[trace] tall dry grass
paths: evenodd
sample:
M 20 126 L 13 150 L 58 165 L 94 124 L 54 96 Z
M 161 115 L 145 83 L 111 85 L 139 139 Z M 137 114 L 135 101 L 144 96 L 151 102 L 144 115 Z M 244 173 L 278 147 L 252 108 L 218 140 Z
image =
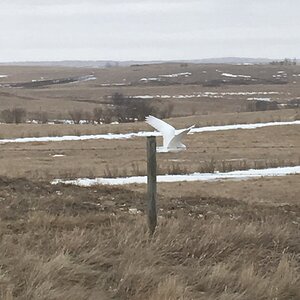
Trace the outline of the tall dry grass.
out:
M 300 211 L 299 206 L 273 207 L 269 205 L 245 203 L 241 200 L 211 199 L 181 199 L 182 204 L 189 202 L 188 206 L 174 206 L 174 199 L 161 199 L 159 225 L 153 237 L 149 238 L 144 214 L 133 215 L 129 213 L 128 207 L 135 207 L 144 196 L 120 189 L 104 188 L 81 189 L 76 187 L 50 186 L 46 184 L 25 182 L 14 183 L 6 181 L 1 185 L 0 258 L 0 281 L 1 299 L 79 299 L 171 299 L 295 299 L 300 299 L 300 242 L 299 225 Z M 104 209 L 108 200 L 116 205 L 110 210 Z

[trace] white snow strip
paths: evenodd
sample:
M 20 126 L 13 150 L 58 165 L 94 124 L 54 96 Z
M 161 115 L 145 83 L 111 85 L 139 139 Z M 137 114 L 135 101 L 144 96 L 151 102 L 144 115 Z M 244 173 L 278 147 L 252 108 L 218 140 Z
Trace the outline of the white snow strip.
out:
M 154 78 L 141 78 L 140 81 L 142 82 L 155 81 L 159 81 L 162 79 L 158 78 L 152 77 Z
M 231 130 L 240 129 L 253 129 L 266 127 L 271 126 L 290 125 L 300 125 L 300 120 L 296 120 L 298 121 L 277 122 L 260 123 L 248 124 L 239 124 L 227 125 L 215 126 L 211 126 L 199 128 L 194 128 L 189 132 L 194 133 L 206 132 L 215 131 Z
M 52 155 L 52 157 L 64 157 L 66 155 L 60 154 L 56 154 Z
M 231 180 L 242 180 L 260 177 L 267 177 L 282 176 L 294 174 L 300 174 L 300 166 L 293 167 L 282 167 L 278 168 L 258 169 L 251 169 L 247 170 L 235 171 L 224 173 L 195 173 L 183 175 L 157 175 L 157 182 L 167 182 L 180 182 L 187 181 L 185 182 L 200 181 L 208 181 Z M 147 184 L 147 176 L 132 176 L 134 177 L 104 178 L 97 178 L 93 179 L 87 178 L 80 178 L 72 180 L 66 180 L 56 179 L 51 182 L 53 184 L 58 184 L 60 183 L 76 185 L 85 187 L 89 186 L 100 185 L 115 185 L 138 184 Z
M 149 95 L 141 95 L 139 96 L 133 96 L 130 98 L 137 99 L 153 99 L 156 97 Z
M 7 78 L 9 76 L 7 75 L 0 75 L 0 78 Z
M 224 95 L 236 95 L 238 96 L 243 95 L 275 95 L 282 94 L 284 93 L 274 92 L 223 92 L 219 94 Z
M 228 73 L 222 73 L 221 75 L 226 77 L 239 78 L 251 78 L 251 76 L 247 75 L 236 75 Z
M 264 98 L 254 97 L 252 98 L 247 98 L 247 100 L 264 101 L 269 102 L 273 101 L 270 99 L 272 98 Z
M 118 139 L 130 139 L 136 137 L 161 136 L 161 133 L 156 131 L 152 132 L 146 132 L 143 131 L 134 133 L 115 134 L 109 133 L 105 134 L 93 135 L 71 136 L 41 137 L 15 138 L 17 139 L 0 139 L 0 144 L 11 143 L 17 143 L 40 142 L 48 142 L 71 141 L 75 141 L 105 139 L 109 140 Z M 300 120 L 296 120 L 298 121 L 280 122 L 257 123 L 251 124 L 236 124 L 232 125 L 212 126 L 203 127 L 197 128 L 193 128 L 189 133 L 196 133 L 218 131 L 230 130 L 241 129 L 253 129 L 271 126 L 290 125 L 300 125 Z
M 157 95 L 153 96 L 151 95 L 137 95 L 135 96 L 130 96 L 130 98 L 137 99 L 152 99 L 156 98 L 167 99 L 172 97 L 168 95 Z
M 95 76 L 91 75 L 86 75 L 88 76 L 84 76 L 80 78 L 80 81 L 85 81 L 96 80 L 97 78 Z
M 165 75 L 157 75 L 160 77 L 170 78 L 183 77 L 181 76 L 185 77 L 188 77 L 192 75 L 192 73 L 188 72 L 184 72 L 182 73 L 169 74 Z
M 259 95 L 275 95 L 282 94 L 284 93 L 274 92 L 219 92 L 198 92 L 200 93 L 196 93 L 184 95 L 172 95 L 174 96 L 166 95 L 140 95 L 130 96 L 130 98 L 137 99 L 152 99 L 157 98 L 166 99 L 170 98 L 179 99 L 200 98 L 202 97 L 215 98 L 222 98 L 227 95 L 232 96 L 238 96 Z

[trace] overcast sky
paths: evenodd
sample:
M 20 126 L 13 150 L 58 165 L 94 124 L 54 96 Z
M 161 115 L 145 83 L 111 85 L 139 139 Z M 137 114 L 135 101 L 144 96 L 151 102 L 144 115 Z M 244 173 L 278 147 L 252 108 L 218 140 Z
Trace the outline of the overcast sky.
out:
M 0 61 L 75 60 L 146 60 L 199 59 L 203 58 L 232 56 L 281 58 L 288 57 L 299 57 L 300 45 L 300 0 L 292 0 L 151 0 L 49 0 L 0 0 Z

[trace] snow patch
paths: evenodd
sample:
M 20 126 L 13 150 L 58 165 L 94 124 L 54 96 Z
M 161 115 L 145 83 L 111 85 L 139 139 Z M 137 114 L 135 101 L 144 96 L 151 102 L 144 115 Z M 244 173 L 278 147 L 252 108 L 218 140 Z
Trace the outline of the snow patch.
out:
M 221 75 L 226 77 L 239 78 L 251 78 L 251 76 L 247 75 L 236 75 L 228 73 L 222 73 Z
M 264 98 L 254 97 L 252 98 L 247 98 L 247 100 L 264 101 L 269 102 L 273 101 L 270 99 L 272 98 Z
M 231 180 L 244 180 L 254 178 L 265 177 L 284 176 L 294 174 L 300 174 L 300 166 L 296 166 L 294 167 L 282 167 L 278 168 L 258 169 L 253 169 L 223 173 L 215 172 L 217 173 L 195 173 L 183 175 L 157 175 L 157 182 L 177 182 L 208 181 Z M 72 180 L 66 180 L 56 179 L 51 182 L 53 184 L 58 184 L 60 183 L 76 185 L 85 187 L 89 186 L 100 185 L 115 185 L 138 184 L 147 184 L 147 176 L 132 176 L 134 177 L 104 178 L 97 178 L 93 179 L 85 178 L 80 178 Z
M 188 72 L 184 72 L 182 73 L 169 74 L 165 75 L 157 75 L 160 77 L 170 78 L 183 77 L 188 77 L 192 75 L 192 73 Z
M 153 99 L 156 97 L 149 95 L 140 95 L 138 96 L 133 96 L 130 98 L 137 99 Z
M 154 81 L 161 81 L 161 78 L 149 77 L 151 78 L 142 78 L 138 81 L 146 83 Z
M 17 143 L 40 142 L 48 142 L 71 141 L 93 140 L 102 139 L 112 140 L 115 139 L 129 139 L 137 137 L 160 136 L 162 134 L 156 131 L 152 132 L 146 132 L 142 131 L 134 133 L 115 134 L 109 133 L 105 134 L 93 135 L 69 136 L 43 137 L 30 137 L 26 138 L 6 139 L 0 139 L 0 144 L 11 143 Z M 239 124 L 229 125 L 215 126 L 211 126 L 196 128 L 191 129 L 189 134 L 196 133 L 218 131 L 230 130 L 241 129 L 253 129 L 271 126 L 296 125 L 300 125 L 300 120 L 296 120 L 298 121 L 278 122 L 259 123 L 249 124 Z

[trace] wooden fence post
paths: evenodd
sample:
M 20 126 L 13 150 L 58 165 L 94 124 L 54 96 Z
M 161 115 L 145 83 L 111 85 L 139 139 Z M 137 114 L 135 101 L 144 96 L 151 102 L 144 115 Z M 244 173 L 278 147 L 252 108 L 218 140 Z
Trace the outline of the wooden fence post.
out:
M 151 236 L 154 233 L 157 223 L 156 197 L 156 182 L 157 184 L 156 175 L 156 137 L 154 136 L 149 136 L 151 137 L 147 137 L 147 199 L 147 205 L 148 225 Z

